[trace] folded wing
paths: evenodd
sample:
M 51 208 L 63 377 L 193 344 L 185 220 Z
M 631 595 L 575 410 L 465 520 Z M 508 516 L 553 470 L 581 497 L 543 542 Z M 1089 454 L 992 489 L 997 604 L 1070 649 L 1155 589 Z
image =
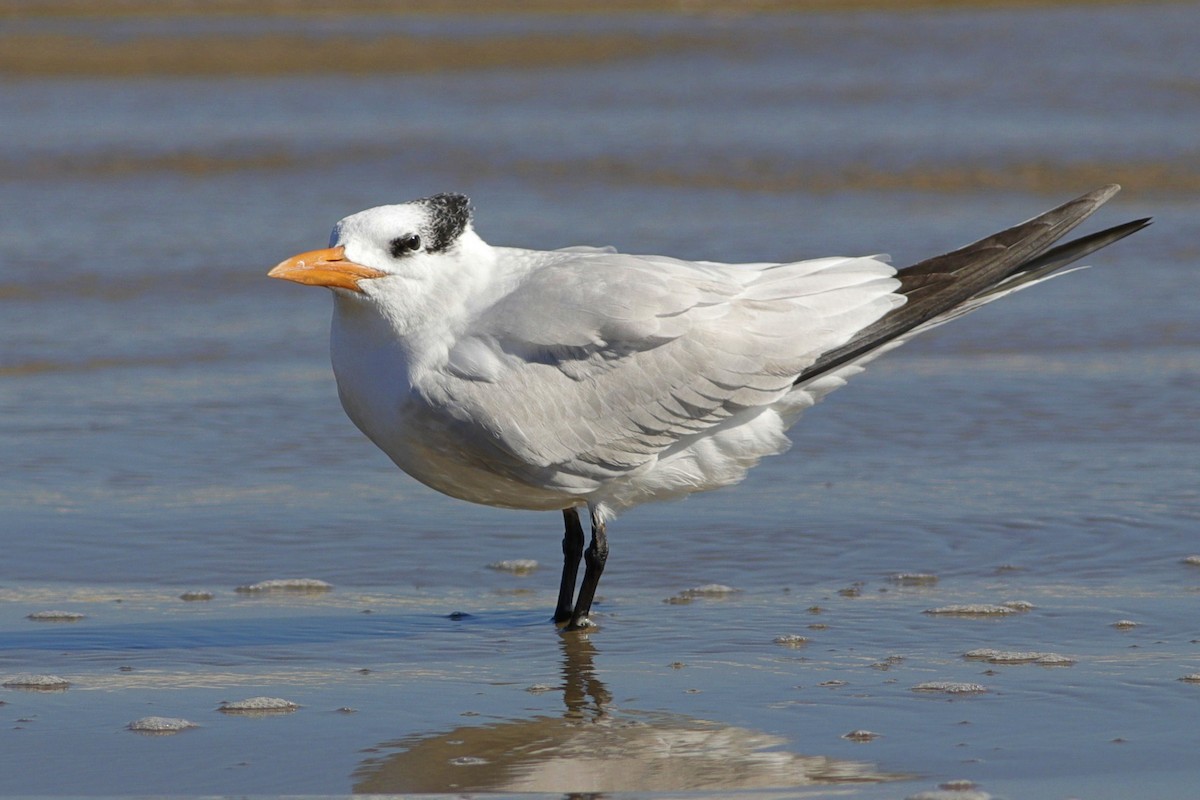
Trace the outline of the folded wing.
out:
M 777 265 L 727 265 L 605 253 L 558 253 L 529 271 L 511 291 L 476 317 L 451 350 L 445 368 L 422 386 L 425 402 L 461 422 L 459 434 L 490 450 L 489 462 L 507 464 L 512 478 L 553 482 L 582 491 L 642 468 L 675 446 L 749 410 L 769 406 L 791 392 L 798 375 L 902 303 L 893 267 L 873 258 L 833 258 Z

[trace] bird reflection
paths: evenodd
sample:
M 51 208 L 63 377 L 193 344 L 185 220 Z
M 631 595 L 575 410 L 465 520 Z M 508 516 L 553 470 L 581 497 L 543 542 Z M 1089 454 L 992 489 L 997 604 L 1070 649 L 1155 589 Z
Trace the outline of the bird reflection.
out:
M 564 721 L 579 721 L 584 720 L 599 721 L 605 718 L 607 705 L 611 702 L 612 696 L 603 682 L 597 677 L 594 662 L 596 651 L 594 644 L 586 633 L 568 632 L 561 635 L 563 690 L 565 708 Z
M 718 791 L 781 788 L 851 782 L 876 782 L 906 777 L 878 772 L 871 764 L 795 754 L 780 749 L 786 742 L 780 737 L 676 714 L 611 708 L 612 695 L 597 675 L 594 665 L 595 647 L 586 634 L 575 632 L 561 635 L 564 714 L 459 727 L 444 733 L 413 736 L 380 745 L 378 749 L 400 753 L 368 759 L 355 771 L 354 793 L 450 792 L 555 792 L 569 795 L 629 791 Z

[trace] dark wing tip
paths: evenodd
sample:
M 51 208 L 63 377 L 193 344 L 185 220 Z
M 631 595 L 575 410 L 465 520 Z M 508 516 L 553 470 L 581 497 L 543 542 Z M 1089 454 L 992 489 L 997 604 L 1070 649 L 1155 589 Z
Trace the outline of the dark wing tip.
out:
M 1100 187 L 1022 223 L 949 253 L 934 257 L 898 271 L 897 276 L 901 283 L 900 291 L 908 301 L 863 330 L 848 343 L 824 354 L 816 363 L 797 378 L 796 383 L 802 383 L 847 363 L 969 301 L 1046 276 L 1095 251 L 1146 227 L 1152 221 L 1146 217 L 1056 246 L 1057 242 L 1119 191 L 1121 187 L 1115 183 Z

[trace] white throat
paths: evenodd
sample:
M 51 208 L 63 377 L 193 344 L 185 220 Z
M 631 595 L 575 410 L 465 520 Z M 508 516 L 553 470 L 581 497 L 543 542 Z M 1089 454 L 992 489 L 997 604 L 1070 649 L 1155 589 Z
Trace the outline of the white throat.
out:
M 336 370 L 338 361 L 349 362 L 365 356 L 364 349 L 387 347 L 390 358 L 401 358 L 410 372 L 444 362 L 451 346 L 473 315 L 493 298 L 491 288 L 496 282 L 496 252 L 469 228 L 448 252 L 422 256 L 412 269 L 364 282 L 362 295 L 335 291 L 332 347 Z

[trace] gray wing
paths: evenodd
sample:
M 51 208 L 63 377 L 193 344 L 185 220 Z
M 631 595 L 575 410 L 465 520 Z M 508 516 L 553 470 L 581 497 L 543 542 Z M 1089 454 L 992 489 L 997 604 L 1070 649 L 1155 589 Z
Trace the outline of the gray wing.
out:
M 745 409 L 770 405 L 788 393 L 799 374 L 901 303 L 892 267 L 879 260 L 835 258 L 776 265 L 725 265 L 616 254 L 561 253 L 525 273 L 517 285 L 479 314 L 451 346 L 446 364 L 420 386 L 424 401 L 445 418 L 455 419 L 460 439 L 493 452 L 491 461 L 520 479 L 567 482 L 575 489 L 632 471 L 681 442 L 714 427 Z

